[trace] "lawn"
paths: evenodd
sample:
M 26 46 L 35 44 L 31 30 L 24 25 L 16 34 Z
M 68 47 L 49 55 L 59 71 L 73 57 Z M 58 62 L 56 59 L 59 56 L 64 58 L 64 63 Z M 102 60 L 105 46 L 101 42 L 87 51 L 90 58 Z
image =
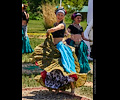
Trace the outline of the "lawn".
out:
M 46 33 L 46 31 L 43 25 L 43 20 L 30 20 L 28 24 L 28 33 Z M 85 21 L 80 23 L 83 28 L 84 31 L 87 25 L 87 22 Z M 70 22 L 65 22 L 66 24 L 66 28 L 72 23 Z
M 45 31 L 43 24 L 43 20 L 30 20 L 28 24 L 28 33 L 44 33 Z
M 35 47 L 40 44 L 44 42 L 44 39 L 36 38 L 39 36 L 34 36 L 33 38 L 29 38 L 30 42 L 30 44 L 33 50 L 34 50 Z M 30 53 L 25 54 L 27 53 L 25 53 L 23 54 L 22 55 L 22 62 L 29 62 L 29 56 L 32 54 Z

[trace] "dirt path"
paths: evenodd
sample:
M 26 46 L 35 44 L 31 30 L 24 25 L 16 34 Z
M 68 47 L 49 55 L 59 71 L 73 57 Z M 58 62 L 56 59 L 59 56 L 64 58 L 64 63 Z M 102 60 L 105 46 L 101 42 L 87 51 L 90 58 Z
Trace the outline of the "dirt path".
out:
M 49 90 L 43 87 L 37 87 L 33 88 L 23 88 L 22 91 L 22 100 L 93 100 L 84 96 L 81 96 L 76 94 L 73 96 L 69 94 L 68 93 L 70 92 L 64 91 L 60 91 L 59 94 L 56 95 L 53 90 L 52 92 L 47 91 Z
M 87 82 L 83 85 L 86 86 L 94 87 L 93 86 L 93 82 Z

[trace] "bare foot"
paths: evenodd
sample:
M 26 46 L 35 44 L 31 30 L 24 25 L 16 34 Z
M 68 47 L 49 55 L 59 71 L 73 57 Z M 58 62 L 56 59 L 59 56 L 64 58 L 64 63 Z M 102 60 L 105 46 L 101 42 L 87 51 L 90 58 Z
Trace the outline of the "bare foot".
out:
M 76 95 L 74 94 L 75 90 L 76 89 L 71 89 L 71 95 Z
M 50 87 L 49 92 L 52 92 L 52 89 Z

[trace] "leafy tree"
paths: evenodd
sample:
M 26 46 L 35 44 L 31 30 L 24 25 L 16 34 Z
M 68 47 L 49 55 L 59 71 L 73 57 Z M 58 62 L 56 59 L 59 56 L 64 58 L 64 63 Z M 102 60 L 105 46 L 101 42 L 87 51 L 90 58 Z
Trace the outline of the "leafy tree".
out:
M 85 4 L 86 6 L 88 2 L 88 0 L 63 0 L 62 5 L 63 5 L 65 9 L 67 9 L 68 12 L 72 12 L 81 10 Z
M 60 0 L 22 0 L 22 3 L 28 5 L 27 10 L 27 11 L 30 15 L 30 19 L 40 19 L 38 18 L 42 17 L 43 12 L 42 11 L 42 5 L 47 3 L 51 3 L 51 5 L 55 5 L 54 4 L 57 6 L 61 5 L 60 4 Z M 79 10 L 81 10 L 83 6 L 88 4 L 88 0 L 62 0 L 62 5 L 67 11 L 67 13 L 69 13 Z
M 22 4 L 27 4 L 28 3 L 27 0 L 22 0 Z

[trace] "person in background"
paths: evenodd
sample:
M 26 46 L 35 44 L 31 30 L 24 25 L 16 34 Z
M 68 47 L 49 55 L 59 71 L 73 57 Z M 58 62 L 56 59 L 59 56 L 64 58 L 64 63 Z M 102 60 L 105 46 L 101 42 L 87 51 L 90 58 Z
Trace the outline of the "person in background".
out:
M 29 40 L 27 33 L 27 26 L 29 19 L 29 14 L 25 11 L 27 6 L 23 4 L 22 5 L 22 54 L 25 53 L 32 53 L 33 51 L 33 50 L 30 45 Z
M 71 38 L 69 40 L 69 44 L 67 41 L 68 45 L 75 47 L 75 52 L 77 56 L 80 66 L 80 73 L 89 73 L 87 72 L 91 70 L 89 65 L 87 57 L 88 55 L 88 48 L 86 44 L 85 44 L 83 40 L 85 40 L 91 42 L 91 40 L 86 38 L 85 38 L 82 26 L 80 26 L 80 23 L 82 19 L 82 17 L 81 13 L 77 12 L 74 12 L 71 17 L 71 18 L 73 21 L 74 22 L 70 25 L 69 25 L 67 29 L 70 34 L 71 32 Z

